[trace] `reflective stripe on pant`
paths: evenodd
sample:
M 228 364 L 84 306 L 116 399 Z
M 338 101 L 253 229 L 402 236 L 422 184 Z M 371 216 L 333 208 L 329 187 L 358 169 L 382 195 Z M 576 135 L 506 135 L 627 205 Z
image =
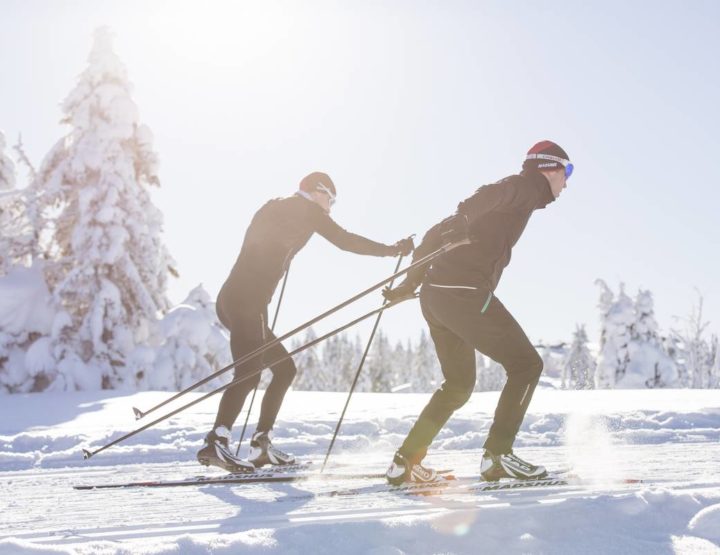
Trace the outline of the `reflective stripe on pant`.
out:
M 476 381 L 475 349 L 503 365 L 508 379 L 500 396 L 493 423 L 484 447 L 496 453 L 504 453 L 510 450 L 531 400 L 543 367 L 542 360 L 517 322 L 498 299 L 493 296 L 488 304 L 488 290 L 446 289 L 424 285 L 420 294 L 421 307 L 435 345 L 444 378 L 443 384 L 433 395 L 407 437 L 400 450 L 403 455 L 412 459 L 422 455 L 455 410 L 464 405 L 470 397 Z

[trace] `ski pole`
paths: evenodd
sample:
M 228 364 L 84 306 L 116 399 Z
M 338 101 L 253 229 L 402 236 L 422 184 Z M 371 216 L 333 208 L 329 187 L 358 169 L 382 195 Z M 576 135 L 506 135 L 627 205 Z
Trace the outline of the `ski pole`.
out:
M 378 327 L 383 312 L 379 312 L 365 349 L 360 361 L 351 386 L 343 409 L 336 427 L 325 457 L 320 473 L 324 471 L 338 434 L 351 398 L 359 378 L 362 369 Z M 398 259 L 397 265 L 394 272 L 397 273 L 403 258 L 402 254 Z M 393 281 L 391 281 L 388 286 L 392 289 Z M 386 299 L 383 304 L 388 304 Z
M 251 412 L 259 386 L 259 382 L 253 390 L 246 417 L 237 446 L 235 455 L 238 456 L 240 449 L 246 430 Z M 285 273 L 281 289 L 271 327 L 271 332 L 274 332 L 275 327 L 278 317 L 286 286 L 289 272 L 289 266 Z
M 93 451 L 83 449 L 83 453 L 84 459 L 88 459 L 97 454 L 179 413 L 203 401 L 212 396 L 255 376 L 263 370 L 264 366 L 244 375 L 236 378 L 227 384 L 207 393 L 196 399 L 145 425 L 132 431 Z M 382 306 L 365 314 L 346 324 L 302 346 L 272 362 L 269 366 L 277 364 L 315 345 L 320 342 L 341 332 L 372 316 L 390 308 L 404 301 L 415 297 L 404 297 Z
M 234 361 L 225 367 L 204 378 L 144 412 L 134 407 L 132 407 L 137 420 L 157 410 L 189 392 L 194 390 L 224 373 L 252 359 L 285 340 L 374 291 L 389 282 L 419 266 L 426 264 L 442 254 L 460 246 L 470 243 L 468 239 L 463 239 L 442 246 L 391 276 L 388 277 L 314 318 L 283 335 L 259 347 L 253 351 Z

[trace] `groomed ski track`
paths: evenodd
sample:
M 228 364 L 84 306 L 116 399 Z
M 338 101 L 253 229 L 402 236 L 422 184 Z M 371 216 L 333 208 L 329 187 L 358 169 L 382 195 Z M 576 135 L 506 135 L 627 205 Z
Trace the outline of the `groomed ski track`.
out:
M 76 393 L 5 396 L 0 411 L 0 555 L 74 555 L 259 554 L 312 553 L 381 555 L 463 553 L 634 553 L 651 554 L 720 553 L 720 409 L 716 391 L 537 391 L 516 444 L 520 456 L 558 471 L 573 465 L 587 481 L 584 485 L 465 494 L 449 490 L 426 496 L 385 492 L 382 479 L 312 480 L 288 483 L 116 489 L 79 491 L 73 485 L 184 479 L 199 475 L 224 474 L 201 466 L 193 458 L 215 414 L 215 403 L 203 405 L 84 462 L 81 449 L 99 446 L 136 426 L 131 406 L 150 406 L 168 393 Z M 381 473 L 429 396 L 417 394 L 357 394 L 327 471 L 339 473 Z M 277 440 L 280 446 L 319 467 L 346 394 L 293 392 L 286 400 Z M 496 392 L 477 394 L 451 419 L 425 460 L 437 469 L 453 468 L 457 476 L 477 478 L 481 449 L 498 396 Z M 618 481 L 628 478 L 641 479 L 646 483 L 625 485 Z M 348 489 L 353 495 L 330 494 Z
M 688 499 L 708 498 L 720 503 L 720 481 L 708 483 L 699 479 L 702 475 L 680 475 L 681 465 L 673 465 L 668 473 L 668 461 L 690 459 L 700 468 L 720 460 L 720 446 L 705 444 L 686 444 L 669 449 L 668 445 L 627 447 L 631 459 L 653 463 L 644 470 L 630 465 L 625 470 L 646 481 L 641 484 L 625 484 L 600 480 L 579 485 L 556 486 L 466 494 L 449 488 L 430 495 L 407 495 L 389 491 L 377 491 L 380 479 L 328 479 L 316 478 L 294 483 L 216 485 L 175 488 L 142 488 L 78 491 L 72 489 L 73 484 L 179 478 L 202 473 L 202 468 L 194 464 L 147 464 L 85 469 L 33 470 L 0 473 L 1 498 L 11 500 L 2 510 L 3 522 L 0 540 L 8 537 L 37 544 L 70 545 L 101 541 L 119 542 L 127 547 L 153 539 L 175 542 L 189 534 L 195 539 L 216 537 L 220 534 L 321 527 L 327 533 L 339 530 L 338 525 L 422 517 L 437 527 L 449 526 L 450 535 L 460 533 L 467 522 L 509 520 L 540 521 L 566 514 L 613 510 L 638 514 L 654 508 L 649 500 L 681 495 Z M 458 475 L 470 476 L 480 453 L 466 450 L 462 454 L 467 462 L 457 468 Z M 552 461 L 559 458 L 558 448 L 527 449 L 528 456 Z M 450 466 L 446 455 L 432 457 Z M 379 461 L 371 461 L 373 470 L 382 471 Z M 347 489 L 348 495 L 334 493 Z

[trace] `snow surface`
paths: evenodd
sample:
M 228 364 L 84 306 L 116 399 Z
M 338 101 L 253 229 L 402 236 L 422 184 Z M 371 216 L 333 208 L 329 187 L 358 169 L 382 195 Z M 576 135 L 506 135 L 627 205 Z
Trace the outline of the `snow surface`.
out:
M 166 391 L 131 394 L 87 392 L 3 395 L 0 412 L 0 554 L 22 553 L 371 553 L 376 555 L 413 553 L 720 553 L 720 398 L 712 390 L 566 391 L 539 389 L 517 440 L 517 453 L 554 469 L 573 467 L 588 483 L 556 491 L 528 490 L 466 495 L 403 496 L 393 492 L 334 497 L 316 494 L 350 486 L 372 491 L 382 480 L 313 480 L 288 484 L 223 485 L 177 488 L 77 491 L 71 485 L 184 477 L 222 473 L 200 467 L 193 458 L 214 418 L 217 399 L 210 399 L 84 462 L 80 448 L 95 448 L 137 427 L 131 407 L 146 409 L 169 396 Z M 346 472 L 382 472 L 429 395 L 423 394 L 360 394 L 353 398 L 331 462 Z M 344 401 L 344 393 L 289 392 L 276 429 L 276 445 L 320 464 Z M 476 476 L 482 446 L 498 393 L 478 393 L 454 416 L 433 445 L 426 462 L 439 468 L 453 468 L 458 476 Z M 630 485 L 619 482 L 624 478 L 642 478 L 646 483 Z

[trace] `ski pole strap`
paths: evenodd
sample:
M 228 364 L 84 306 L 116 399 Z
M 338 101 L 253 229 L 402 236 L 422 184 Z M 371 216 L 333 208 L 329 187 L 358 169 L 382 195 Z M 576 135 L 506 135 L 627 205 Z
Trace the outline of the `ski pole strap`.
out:
M 224 367 L 144 412 L 134 408 L 137 419 L 151 413 L 166 405 L 189 392 L 194 390 L 228 371 L 253 359 L 279 343 L 289 338 L 374 291 L 393 280 L 417 267 L 427 263 L 444 253 L 469 243 L 468 239 L 446 244 L 411 264 L 407 267 L 395 273 L 334 307 L 281 336 L 261 346 Z
M 132 437 L 145 430 L 199 403 L 244 381 L 253 377 L 262 371 L 264 367 L 254 370 L 243 376 L 237 377 L 227 384 L 205 394 L 198 398 L 143 426 L 132 431 L 93 451 L 83 449 L 84 459 L 88 459 L 97 454 Z M 371 311 L 340 327 L 302 346 L 270 363 L 268 366 L 273 366 L 345 330 L 370 317 L 403 302 L 405 299 L 399 299 Z

